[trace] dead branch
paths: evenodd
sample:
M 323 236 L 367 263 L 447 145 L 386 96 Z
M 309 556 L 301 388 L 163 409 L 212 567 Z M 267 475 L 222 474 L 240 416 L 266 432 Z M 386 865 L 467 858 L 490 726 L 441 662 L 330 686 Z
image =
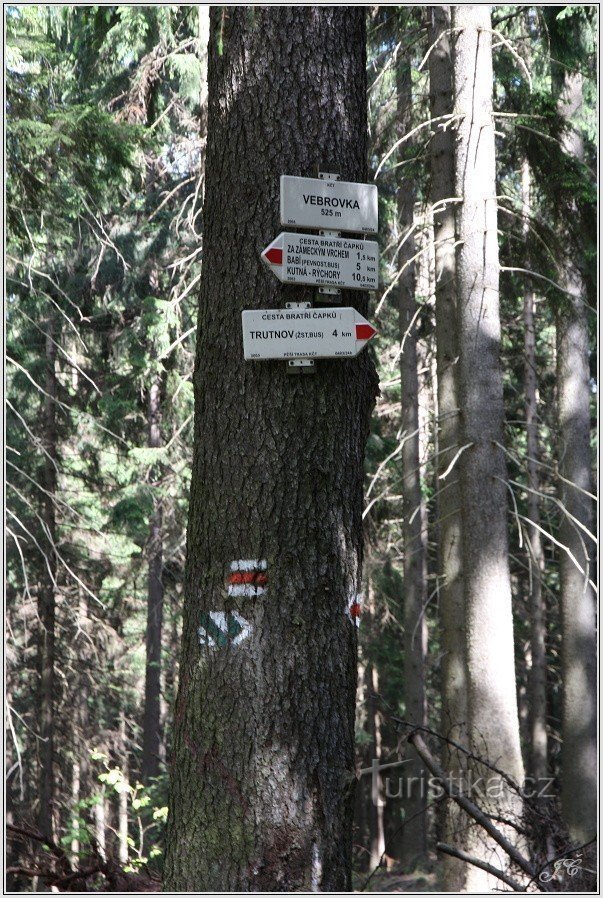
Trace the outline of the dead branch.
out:
M 525 800 L 525 798 L 520 787 L 510 775 L 489 761 L 471 751 L 460 743 L 433 730 L 428 727 L 416 725 L 388 713 L 389 718 L 395 724 L 403 725 L 413 732 L 424 732 L 442 741 L 461 752 L 470 760 L 480 764 L 500 776 L 507 785 Z
M 526 891 L 522 885 L 499 869 L 484 861 L 468 854 L 464 851 L 453 847 L 444 843 L 438 842 L 436 848 L 440 851 L 484 870 L 511 887 L 514 891 L 519 892 Z
M 46 837 L 39 831 L 29 827 L 7 824 L 7 832 L 13 836 L 25 838 L 46 846 L 58 865 L 58 869 L 19 866 L 9 867 L 6 872 L 31 878 L 39 875 L 49 887 L 53 887 L 61 891 L 72 891 L 74 883 L 101 874 L 105 879 L 111 892 L 161 892 L 161 882 L 146 873 L 127 872 L 119 865 L 110 859 L 106 860 L 102 859 L 97 843 L 92 839 L 93 857 L 87 860 L 93 864 L 85 869 L 74 869 L 65 852 L 54 840 Z
M 478 823 L 505 852 L 516 865 L 532 879 L 536 877 L 535 871 L 531 864 L 505 836 L 497 829 L 486 815 L 469 799 L 457 791 L 451 784 L 446 781 L 446 776 L 432 755 L 418 732 L 414 731 L 409 734 L 408 740 L 413 746 L 431 773 L 438 779 L 444 790 L 468 815 Z
M 7 832 L 22 836 L 28 838 L 46 845 L 52 854 L 61 862 L 70 867 L 69 861 L 63 849 L 53 840 L 43 835 L 40 831 L 7 823 L 6 826 Z

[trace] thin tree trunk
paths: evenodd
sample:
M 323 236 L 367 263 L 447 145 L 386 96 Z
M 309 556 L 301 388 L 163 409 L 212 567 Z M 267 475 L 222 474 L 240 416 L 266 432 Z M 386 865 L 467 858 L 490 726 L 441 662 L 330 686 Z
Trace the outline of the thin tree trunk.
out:
M 367 728 L 371 739 L 369 765 L 376 763 L 377 767 L 381 764 L 382 748 L 381 723 L 379 713 L 379 679 L 377 669 L 374 663 L 369 662 L 365 669 L 367 720 Z M 368 811 L 370 860 L 369 865 L 370 872 L 377 867 L 385 850 L 383 800 L 380 775 L 371 776 L 370 802 Z M 375 619 L 375 599 L 373 578 L 369 575 L 367 579 L 368 590 L 366 624 L 369 629 L 371 644 L 374 637 Z
M 547 678 L 545 637 L 546 633 L 545 606 L 542 584 L 544 572 L 544 554 L 540 530 L 540 503 L 537 493 L 540 489 L 539 467 L 540 453 L 538 435 L 538 391 L 536 365 L 535 294 L 529 285 L 524 296 L 524 378 L 528 485 L 531 491 L 528 495 L 528 517 L 531 522 L 528 526 L 530 576 L 530 628 L 531 666 L 529 680 L 530 758 L 530 775 L 539 781 L 547 777 L 547 703 L 546 682 Z M 524 219 L 524 236 L 527 243 L 530 208 L 530 164 L 524 159 L 522 163 L 522 200 Z M 531 268 L 528 258 L 526 267 Z
M 74 715 L 79 733 L 79 799 L 91 797 L 92 787 L 90 772 L 90 759 L 89 752 L 91 735 L 89 731 L 89 709 L 88 704 L 90 687 L 89 682 L 89 664 L 85 663 L 75 701 Z M 91 623 L 88 613 L 88 598 L 84 590 L 79 589 L 78 621 L 79 627 L 86 636 L 86 641 L 91 638 Z M 86 824 L 90 824 L 90 811 L 82 808 L 80 815 Z M 91 662 L 87 651 L 83 661 Z
M 357 633 L 349 607 L 361 585 L 363 453 L 377 380 L 370 356 L 320 362 L 313 376 L 290 378 L 282 362 L 244 362 L 241 343 L 241 311 L 246 308 L 283 308 L 285 302 L 307 299 L 313 291 L 280 285 L 261 265 L 260 252 L 279 232 L 279 175 L 316 176 L 318 170 L 339 172 L 344 180 L 366 180 L 365 13 L 361 7 L 243 7 L 211 8 L 211 35 L 209 63 L 209 113 L 203 264 L 195 376 L 196 422 L 189 519 L 180 683 L 176 710 L 165 877 L 168 890 L 345 890 L 351 887 L 351 871 Z M 354 293 L 344 299 L 366 313 L 367 296 Z M 218 637 L 219 620 L 231 627 L 231 636 Z
M 406 718 L 416 725 L 426 725 L 424 666 L 427 644 L 427 632 L 425 620 L 426 590 L 426 550 L 423 532 L 424 511 L 421 487 L 419 421 L 419 397 L 416 312 L 414 256 L 417 244 L 411 235 L 404 243 L 400 252 L 399 265 L 405 268 L 399 282 L 399 317 L 400 339 L 405 343 L 400 357 L 401 379 L 402 435 L 404 443 L 401 455 L 403 494 L 403 532 L 404 554 L 403 570 L 404 642 L 404 694 Z M 426 852 L 426 798 L 422 763 L 412 751 L 404 768 L 406 786 L 404 800 L 405 819 L 410 820 L 402 829 L 400 835 L 400 857 L 406 868 L 417 862 Z M 405 57 L 398 68 L 398 128 L 404 136 L 411 130 L 412 100 L 410 63 Z M 398 194 L 398 217 L 401 237 L 413 228 L 415 191 L 410 179 L 401 185 Z
M 72 782 L 71 787 L 72 809 L 72 826 L 74 831 L 74 835 L 71 842 L 71 847 L 72 861 L 77 864 L 80 845 L 79 837 L 75 834 L 76 830 L 75 826 L 78 825 L 78 832 L 79 830 L 80 812 L 79 808 L 80 792 L 80 762 L 79 757 L 77 754 L 72 763 Z
M 559 423 L 558 465 L 561 477 L 559 491 L 562 504 L 575 523 L 566 515 L 562 516 L 559 537 L 578 564 L 564 550 L 559 554 L 562 625 L 563 714 L 562 729 L 562 813 L 571 835 L 576 841 L 585 842 L 595 836 L 597 825 L 597 708 L 596 602 L 594 590 L 587 580 L 594 577 L 593 544 L 580 525 L 590 534 L 593 529 L 592 491 L 590 437 L 590 391 L 588 310 L 586 292 L 582 276 L 574 260 L 569 258 L 564 261 L 561 284 L 567 292 L 558 302 L 556 326 L 558 407 Z M 564 151 L 579 161 L 584 159 L 584 147 L 579 133 L 572 128 L 572 123 L 583 102 L 582 75 L 563 66 L 552 64 L 553 81 L 559 91 L 558 110 L 569 126 L 563 137 Z M 556 29 L 551 29 L 551 55 L 559 59 L 556 49 Z
M 366 843 L 370 844 L 370 826 L 369 819 L 371 796 L 371 784 L 366 777 L 360 777 L 355 793 L 354 818 L 353 823 L 356 843 L 364 847 Z M 367 663 L 364 656 L 363 643 L 359 643 L 359 648 L 357 668 L 358 676 L 356 700 L 355 731 L 366 730 L 368 723 L 368 700 Z M 368 870 L 370 863 L 370 851 L 360 851 L 357 861 L 359 872 Z M 362 755 L 365 765 L 370 764 L 369 749 L 363 746 Z
M 166 650 L 171 660 L 169 664 L 165 665 L 163 693 L 165 697 L 165 707 L 162 712 L 162 722 L 164 738 L 163 743 L 166 758 L 171 757 L 171 745 L 172 735 L 171 724 L 176 697 L 179 674 L 179 666 L 178 661 L 180 642 L 180 630 L 179 626 L 181 619 L 179 608 L 171 608 L 169 618 L 169 629 Z
M 453 128 L 444 121 L 436 126 L 431 141 L 431 201 L 434 208 L 433 217 L 434 239 L 438 423 L 438 507 L 438 590 L 442 656 L 441 677 L 441 733 L 461 743 L 466 740 L 468 719 L 465 638 L 465 617 L 462 570 L 461 500 L 457 466 L 447 473 L 459 446 L 459 406 L 457 376 L 458 349 L 455 271 L 455 181 Z M 429 46 L 435 45 L 430 57 L 430 99 L 432 120 L 453 113 L 453 68 L 451 48 L 451 6 L 429 7 Z M 444 802 L 442 813 L 442 841 L 462 847 L 461 813 L 455 802 Z M 449 891 L 463 891 L 466 866 L 453 857 L 442 858 L 444 887 Z M 455 779 L 462 775 L 461 757 L 444 743 L 442 766 Z
M 39 659 L 40 680 L 39 705 L 40 738 L 39 743 L 40 773 L 39 797 L 40 801 L 38 819 L 40 831 L 48 838 L 53 838 L 53 823 L 55 790 L 54 767 L 54 703 L 55 679 L 55 584 L 57 567 L 55 548 L 56 541 L 55 496 L 57 485 L 56 466 L 57 448 L 56 413 L 57 386 L 56 369 L 56 340 L 54 316 L 47 320 L 46 345 L 46 361 L 44 417 L 44 438 L 45 446 L 43 516 L 49 549 L 47 554 L 48 576 L 39 588 L 38 611 L 40 624 Z
M 381 777 L 378 773 L 375 778 L 371 780 L 369 815 L 370 846 L 370 871 L 378 866 L 385 851 L 384 818 L 383 808 L 384 804 L 382 790 Z M 371 763 L 381 764 L 382 750 L 382 739 L 378 705 L 378 699 L 379 681 L 377 667 L 371 663 L 367 669 L 367 685 L 369 693 L 368 702 L 369 731 L 372 739 Z
M 199 119 L 199 133 L 202 141 L 206 140 L 207 136 L 208 92 L 208 60 L 210 29 L 210 7 L 206 4 L 200 4 L 198 7 L 198 26 L 200 77 L 200 83 L 201 87 L 200 94 Z
M 122 772 L 122 780 L 119 793 L 118 820 L 118 844 L 119 848 L 118 855 L 121 864 L 126 864 L 128 861 L 128 799 L 129 791 L 128 768 L 128 756 L 126 740 L 125 715 L 122 708 L 119 718 L 119 749 Z
M 97 800 L 94 806 L 95 828 L 95 837 L 98 848 L 98 853 L 102 860 L 106 860 L 107 856 L 106 849 L 106 803 L 105 786 L 101 785 L 100 791 L 97 795 Z
M 162 623 L 163 615 L 163 587 L 162 576 L 163 554 L 163 514 L 162 499 L 158 494 L 159 486 L 155 484 L 148 550 L 148 591 L 146 645 L 146 664 L 143 739 L 142 775 L 145 783 L 157 777 L 160 771 L 161 736 L 160 715 Z M 159 448 L 161 444 L 161 382 L 158 374 L 150 386 L 148 397 L 149 448 Z
M 565 821 L 573 838 L 580 842 L 588 841 L 596 832 L 597 767 L 596 712 L 596 612 L 594 590 L 586 579 L 593 576 L 594 565 L 590 559 L 591 544 L 589 539 L 568 516 L 563 515 L 560 527 L 560 540 L 572 554 L 582 569 L 563 550 L 559 556 L 562 618 L 563 719 L 562 728 L 562 808 Z M 557 318 L 557 368 L 559 431 L 559 469 L 561 477 L 560 497 L 566 513 L 592 533 L 592 507 L 590 498 L 583 491 L 591 492 L 589 386 L 589 341 L 582 279 L 568 265 L 564 285 L 571 295 Z
M 462 511 L 463 576 L 467 635 L 467 692 L 471 748 L 498 765 L 520 785 L 523 779 L 514 665 L 512 602 L 508 554 L 506 467 L 502 448 L 504 412 L 500 355 L 499 281 L 492 83 L 491 14 L 489 5 L 453 6 L 455 112 L 458 117 L 455 168 L 455 195 L 462 198 L 457 214 L 457 248 L 456 268 L 459 356 L 459 391 L 463 450 L 459 458 Z M 487 791 L 483 803 L 505 817 L 519 817 L 522 809 L 514 793 L 500 780 L 496 799 Z M 494 843 L 471 830 L 468 851 L 498 867 L 505 864 Z M 467 891 L 483 891 L 497 886 L 483 871 L 473 868 L 467 872 Z M 478 768 L 479 775 L 492 776 L 491 771 Z

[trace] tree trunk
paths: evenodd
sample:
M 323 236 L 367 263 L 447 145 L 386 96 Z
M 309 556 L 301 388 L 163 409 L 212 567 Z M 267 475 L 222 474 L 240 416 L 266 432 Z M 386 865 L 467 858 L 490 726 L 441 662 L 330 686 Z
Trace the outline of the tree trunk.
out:
M 74 714 L 78 730 L 79 744 L 79 799 L 89 798 L 93 790 L 89 750 L 92 739 L 89 728 L 89 710 L 88 703 L 90 688 L 89 669 L 92 669 L 91 654 L 88 647 L 93 623 L 88 613 L 88 597 L 81 587 L 79 591 L 78 625 L 85 635 L 84 666 L 75 702 Z M 91 822 L 91 814 L 89 808 L 82 808 L 79 815 L 89 826 Z
M 210 29 L 210 22 L 209 5 L 203 4 L 198 5 L 198 30 L 199 50 L 198 54 L 200 66 L 200 82 L 201 88 L 200 93 L 199 116 L 199 135 L 201 140 L 205 141 L 207 137 L 208 89 L 208 82 L 207 78 Z
M 467 637 L 467 692 L 471 748 L 498 765 L 520 785 L 523 777 L 515 680 L 512 604 L 508 552 L 506 468 L 502 447 L 504 414 L 500 355 L 499 280 L 496 202 L 494 128 L 492 116 L 492 90 L 491 15 L 489 6 L 453 6 L 455 112 L 458 117 L 455 168 L 455 195 L 462 198 L 457 214 L 457 248 L 456 268 L 459 356 L 459 392 L 464 450 L 459 459 L 462 507 L 463 575 Z M 519 802 L 501 780 L 497 792 L 494 788 L 484 796 L 484 806 L 508 818 L 522 814 Z M 469 833 L 470 852 L 501 867 L 506 859 L 497 856 L 496 846 L 473 830 Z M 497 887 L 491 876 L 472 866 L 467 875 L 466 890 L 481 891 Z M 492 773 L 482 767 L 478 773 L 491 779 Z
M 556 325 L 558 408 L 559 424 L 558 464 L 561 477 L 559 495 L 567 514 L 562 516 L 559 537 L 576 561 L 562 550 L 559 557 L 562 629 L 563 712 L 562 731 L 562 814 L 573 839 L 581 843 L 590 840 L 597 831 L 597 709 L 596 602 L 594 590 L 588 582 L 594 572 L 593 547 L 589 535 L 593 528 L 592 501 L 587 494 L 591 491 L 589 335 L 587 298 L 583 278 L 573 258 L 564 260 L 561 285 L 567 292 L 559 301 Z M 583 161 L 584 151 L 581 135 L 570 127 L 583 102 L 582 74 L 552 63 L 553 80 L 559 92 L 558 109 L 569 126 L 563 137 L 564 151 L 579 161 Z M 556 30 L 552 29 L 551 55 L 556 59 Z
M 99 793 L 96 795 L 97 800 L 94 806 L 95 828 L 95 837 L 99 855 L 102 860 L 106 860 L 107 856 L 106 847 L 106 803 L 105 786 L 101 785 Z
M 289 377 L 282 362 L 243 362 L 240 312 L 246 308 L 279 308 L 314 295 L 304 288 L 282 287 L 260 263 L 260 252 L 279 232 L 279 175 L 316 176 L 317 170 L 339 172 L 344 180 L 366 181 L 365 14 L 361 7 L 212 7 L 209 64 L 209 112 L 203 268 L 198 326 L 195 441 L 190 503 L 179 696 L 176 706 L 165 880 L 168 890 L 345 890 L 351 887 L 351 870 L 357 632 L 349 608 L 361 586 L 363 453 L 376 386 L 374 366 L 367 352 L 353 360 L 320 361 L 311 377 Z M 365 293 L 344 294 L 344 300 L 367 312 Z M 214 626 L 219 612 L 232 635 L 220 637 Z
M 163 517 L 162 500 L 158 493 L 160 486 L 155 482 L 148 552 L 148 591 L 146 645 L 146 665 L 143 733 L 143 750 L 142 769 L 143 781 L 147 783 L 158 776 L 160 769 L 161 731 L 160 722 L 162 620 L 163 616 L 163 587 L 162 576 L 163 554 Z M 148 408 L 149 448 L 157 448 L 161 447 L 161 407 L 160 402 L 161 382 L 158 374 L 148 391 Z
M 126 740 L 125 714 L 122 708 L 119 717 L 119 751 L 123 780 L 121 784 L 118 799 L 118 859 L 121 864 L 127 864 L 129 849 L 128 842 L 128 796 L 129 792 L 128 769 L 128 756 Z
M 377 668 L 373 662 L 368 662 L 364 672 L 366 687 L 367 727 L 370 737 L 368 765 L 378 768 L 381 763 L 382 749 L 381 723 L 379 713 L 379 678 Z M 370 853 L 369 868 L 371 872 L 378 866 L 385 851 L 384 818 L 383 810 L 384 806 L 380 774 L 371 774 L 371 786 L 369 794 L 368 822 L 369 826 L 369 847 Z M 373 578 L 369 575 L 367 579 L 367 604 L 366 625 L 370 631 L 371 644 L 375 636 L 375 602 Z
M 458 348 L 455 273 L 455 184 L 453 126 L 444 120 L 435 125 L 431 141 L 431 194 L 434 234 L 438 428 L 437 484 L 438 496 L 438 592 L 441 633 L 441 734 L 465 743 L 468 723 L 465 645 L 465 618 L 462 573 L 461 498 L 457 466 L 447 473 L 459 446 L 459 407 L 457 377 Z M 432 120 L 453 113 L 453 68 L 451 52 L 451 11 L 449 6 L 429 7 L 429 46 L 435 45 L 430 56 L 430 99 Z M 442 841 L 462 847 L 460 841 L 461 811 L 453 801 L 444 802 L 442 813 Z M 445 856 L 441 860 L 443 867 L 443 885 L 449 891 L 463 891 L 466 866 L 456 858 Z M 444 744 L 442 766 L 455 779 L 463 774 L 460 755 Z
M 74 834 L 79 832 L 80 811 L 79 807 L 80 793 L 80 762 L 79 757 L 77 754 L 72 761 L 72 780 L 71 787 L 72 809 L 72 827 L 74 832 L 71 842 L 70 848 L 72 857 L 72 863 L 77 864 L 80 845 L 79 835 Z
M 403 535 L 404 553 L 403 572 L 405 717 L 414 724 L 422 726 L 426 723 L 424 668 L 427 639 L 425 619 L 426 591 L 426 552 L 422 526 L 423 522 L 419 443 L 419 390 L 417 364 L 417 338 L 415 286 L 415 266 L 412 260 L 416 250 L 415 238 L 411 234 L 400 249 L 399 262 L 404 271 L 399 280 L 399 317 L 400 339 L 404 343 L 400 358 L 402 436 L 404 443 L 401 455 L 403 495 Z M 426 801 L 422 762 L 410 749 L 405 767 L 404 819 L 412 821 L 405 824 L 400 833 L 400 858 L 406 868 L 413 865 L 426 851 Z M 404 56 L 398 68 L 397 98 L 398 127 L 402 136 L 411 130 L 412 106 L 411 73 L 409 60 Z M 398 193 L 398 216 L 401 239 L 413 228 L 415 191 L 410 179 L 401 184 Z
M 542 584 L 544 572 L 544 554 L 540 530 L 539 496 L 540 482 L 538 464 L 540 457 L 538 434 L 538 389 L 536 371 L 535 293 L 529 284 L 524 297 L 524 377 L 528 484 L 528 517 L 531 522 L 528 526 L 530 576 L 530 625 L 531 667 L 529 677 L 529 715 L 530 775 L 539 781 L 547 777 L 547 717 L 546 682 L 547 678 L 545 637 L 546 633 L 545 608 Z M 522 164 L 522 200 L 524 219 L 524 236 L 527 245 L 530 208 L 530 170 L 528 161 L 524 160 Z M 531 268 L 529 258 L 525 267 Z
M 355 843 L 363 847 L 368 842 L 370 846 L 370 827 L 369 818 L 371 798 L 371 784 L 365 775 L 359 779 L 355 792 L 354 813 L 354 819 L 353 823 Z M 362 643 L 360 643 L 359 648 L 357 668 L 358 676 L 356 701 L 355 732 L 368 728 L 368 699 L 367 666 Z M 362 850 L 353 856 L 359 872 L 367 871 L 370 865 L 370 851 Z M 361 754 L 363 759 L 363 767 L 370 763 L 369 755 L 370 747 L 362 746 Z
M 165 698 L 165 707 L 162 712 L 162 722 L 164 737 L 165 756 L 168 760 L 171 755 L 171 745 L 173 736 L 171 728 L 171 724 L 177 691 L 177 687 L 179 676 L 179 668 L 180 628 L 181 618 L 179 596 L 170 611 L 168 636 L 166 650 L 171 660 L 169 664 L 165 665 L 165 671 L 163 691 Z
M 594 590 L 587 580 L 594 570 L 590 555 L 591 546 L 589 538 L 569 517 L 563 514 L 559 535 L 561 543 L 568 548 L 582 569 L 562 550 L 559 557 L 562 618 L 563 715 L 562 730 L 562 808 L 565 821 L 573 838 L 582 843 L 592 838 L 596 831 L 596 772 L 597 766 L 596 727 L 596 614 Z M 592 501 L 583 491 L 591 492 L 590 459 L 589 369 L 589 340 L 582 280 L 568 264 L 564 286 L 571 292 L 557 318 L 557 368 L 559 431 L 559 469 L 561 477 L 560 497 L 567 514 L 592 533 Z
M 384 805 L 381 775 L 378 773 L 371 777 L 370 803 L 369 810 L 370 862 L 370 872 L 378 867 L 385 850 L 384 819 L 383 809 Z M 378 706 L 378 699 L 379 683 L 378 672 L 374 664 L 370 664 L 367 669 L 368 713 L 369 732 L 371 736 L 371 752 L 370 765 L 376 762 L 377 768 L 381 764 L 382 750 L 382 740 Z
M 39 727 L 40 731 L 39 752 L 40 763 L 39 804 L 38 824 L 44 837 L 53 838 L 53 821 L 55 792 L 54 763 L 55 622 L 56 542 L 55 495 L 57 487 L 56 461 L 57 453 L 56 404 L 57 395 L 55 328 L 54 316 L 47 320 L 46 345 L 46 362 L 44 416 L 44 439 L 45 443 L 43 517 L 48 545 L 47 564 L 47 577 L 40 586 L 38 602 L 38 612 L 40 624 L 39 659 L 40 680 L 39 701 Z

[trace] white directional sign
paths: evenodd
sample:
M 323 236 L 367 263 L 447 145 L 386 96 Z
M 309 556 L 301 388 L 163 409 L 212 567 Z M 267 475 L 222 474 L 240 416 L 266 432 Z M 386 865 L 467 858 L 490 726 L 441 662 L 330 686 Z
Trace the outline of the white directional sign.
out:
M 261 257 L 281 282 L 292 284 L 303 284 L 343 288 L 376 290 L 378 286 L 378 243 L 341 237 L 300 234 L 283 232 L 263 252 Z
M 353 308 L 294 309 L 248 310 L 242 312 L 244 358 L 249 360 L 352 357 L 357 355 L 377 331 Z
M 368 233 L 378 233 L 378 193 L 376 185 L 281 175 L 280 182 L 280 210 L 281 224 L 305 228 L 322 229 Z

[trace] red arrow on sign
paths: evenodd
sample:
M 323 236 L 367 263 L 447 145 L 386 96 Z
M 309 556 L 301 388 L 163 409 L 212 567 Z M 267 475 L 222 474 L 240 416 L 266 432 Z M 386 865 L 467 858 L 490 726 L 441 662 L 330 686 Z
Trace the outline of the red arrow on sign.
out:
M 355 324 L 356 334 L 356 340 L 369 340 L 378 332 L 370 324 L 366 324 Z
M 263 254 L 264 258 L 270 263 L 274 265 L 283 265 L 283 251 L 281 248 L 273 247 L 269 247 Z

